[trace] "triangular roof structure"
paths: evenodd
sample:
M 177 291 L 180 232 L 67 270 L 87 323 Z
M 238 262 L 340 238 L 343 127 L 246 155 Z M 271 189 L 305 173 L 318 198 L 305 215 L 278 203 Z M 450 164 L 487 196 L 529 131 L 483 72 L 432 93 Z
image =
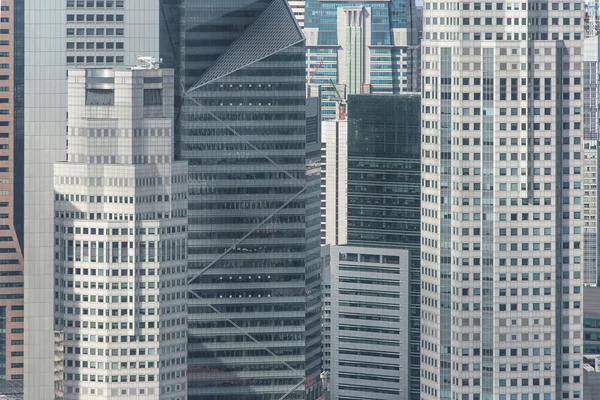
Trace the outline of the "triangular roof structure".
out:
M 247 28 L 242 34 L 215 62 L 187 92 L 188 93 L 216 80 L 235 72 L 303 41 L 304 36 L 286 0 L 273 0 L 269 6 L 265 9 L 252 25 Z

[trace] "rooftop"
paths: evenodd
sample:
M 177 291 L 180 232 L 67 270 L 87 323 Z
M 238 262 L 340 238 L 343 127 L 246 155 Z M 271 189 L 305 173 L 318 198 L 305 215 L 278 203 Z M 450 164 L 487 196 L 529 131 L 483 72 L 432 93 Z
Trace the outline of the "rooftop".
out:
M 23 381 L 0 381 L 0 400 L 23 400 Z

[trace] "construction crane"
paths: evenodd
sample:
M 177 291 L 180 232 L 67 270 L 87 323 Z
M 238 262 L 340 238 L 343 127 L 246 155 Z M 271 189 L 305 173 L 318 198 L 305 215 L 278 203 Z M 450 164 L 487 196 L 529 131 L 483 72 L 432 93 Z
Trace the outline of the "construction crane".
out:
M 331 78 L 330 83 L 331 87 L 332 86 L 335 91 L 337 95 L 337 97 L 330 97 L 329 100 L 332 101 L 337 102 L 337 105 L 338 119 L 343 120 L 347 119 L 346 118 L 346 104 L 345 100 L 341 95 L 334 81 Z
M 307 85 L 312 80 L 317 72 L 320 68 L 324 61 L 322 60 L 321 59 L 309 73 L 306 81 Z

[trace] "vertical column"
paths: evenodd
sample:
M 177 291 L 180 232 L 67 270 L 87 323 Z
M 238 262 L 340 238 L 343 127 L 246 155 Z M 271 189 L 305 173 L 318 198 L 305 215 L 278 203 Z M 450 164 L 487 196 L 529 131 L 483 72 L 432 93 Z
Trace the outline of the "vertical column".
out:
M 440 120 L 440 153 L 441 157 L 440 180 L 441 215 L 440 226 L 440 323 L 440 346 L 441 350 L 440 369 L 440 399 L 451 399 L 451 339 L 452 335 L 451 328 L 452 324 L 451 315 L 451 237 L 452 226 L 451 201 L 451 181 L 452 119 L 451 115 L 452 107 L 452 48 L 441 48 L 441 72 L 440 77 L 441 81 Z
M 482 211 L 483 215 L 482 228 L 482 294 L 482 348 L 482 400 L 493 400 L 493 383 L 494 315 L 493 311 L 494 303 L 493 285 L 494 273 L 493 257 L 494 241 L 494 226 L 493 222 L 494 210 L 494 111 L 494 48 L 483 48 L 483 83 L 482 87 L 483 97 L 483 114 L 482 119 L 483 125 L 482 170 L 483 186 L 482 199 Z

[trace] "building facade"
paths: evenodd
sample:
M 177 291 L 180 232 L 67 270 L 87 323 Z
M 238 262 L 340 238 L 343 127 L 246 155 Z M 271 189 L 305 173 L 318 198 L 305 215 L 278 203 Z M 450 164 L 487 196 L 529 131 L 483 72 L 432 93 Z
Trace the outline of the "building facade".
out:
M 348 0 L 332 1 L 306 0 L 304 30 L 307 40 L 307 58 L 309 93 L 313 96 L 321 95 L 323 120 L 336 119 L 337 98 L 345 99 L 348 95 L 373 93 L 386 94 L 406 92 L 411 85 L 411 66 L 409 45 L 418 45 L 416 30 L 414 26 L 416 7 L 413 0 L 371 1 L 354 1 Z
M 410 399 L 419 399 L 420 351 L 419 337 L 420 333 L 420 206 L 421 202 L 420 167 L 420 96 L 416 93 L 395 95 L 351 95 L 348 99 L 347 170 L 347 203 L 346 207 L 347 243 L 351 245 L 409 250 L 410 266 L 409 270 L 410 290 L 406 292 L 410 308 L 410 319 L 405 321 L 405 328 L 410 332 L 410 354 L 407 362 L 410 372 Z
M 347 168 L 348 162 L 348 124 L 347 120 L 337 119 L 322 121 L 322 176 L 321 191 L 322 195 L 321 210 L 322 219 L 321 226 L 321 245 L 329 244 L 334 245 L 347 244 L 347 182 L 348 172 Z
M 288 0 L 294 15 L 296 18 L 300 27 L 304 29 L 305 10 L 306 4 L 306 0 Z
M 584 151 L 583 187 L 584 221 L 584 270 L 583 281 L 585 285 L 598 285 L 598 253 L 597 216 L 598 204 L 596 200 L 598 178 L 597 174 L 598 160 L 598 139 L 599 129 L 598 109 L 599 105 L 598 101 L 599 65 L 598 51 L 599 41 L 597 36 L 584 38 Z
M 38 400 L 54 398 L 54 319 L 53 315 L 54 203 L 53 168 L 55 162 L 65 160 L 67 144 L 66 138 L 67 122 L 67 67 L 117 66 L 133 65 L 140 55 L 159 56 L 159 28 L 160 10 L 158 0 L 117 0 L 93 1 L 72 0 L 57 2 L 42 0 L 30 0 L 22 3 L 24 8 L 24 52 L 25 56 L 24 77 L 24 202 L 25 308 L 24 337 L 27 350 L 24 356 L 25 398 Z
M 305 369 L 308 382 L 306 399 L 317 399 L 322 392 L 322 383 L 320 377 L 322 370 L 322 304 L 320 231 L 321 227 L 321 140 L 320 107 L 319 98 L 306 98 L 306 197 L 305 204 L 306 254 L 305 258 L 306 268 L 306 274 L 305 278 L 306 284 L 305 358 L 306 362 Z
M 600 312 L 598 309 L 598 304 L 600 304 L 600 287 L 595 287 L 587 286 L 583 288 L 584 300 L 584 315 L 583 332 L 584 338 L 583 353 L 587 355 L 600 354 Z
M 583 133 L 583 8 L 580 1 L 491 3 L 464 1 L 450 4 L 424 1 L 424 35 L 422 43 L 422 202 L 421 377 L 421 399 L 449 399 L 580 398 L 582 390 L 580 361 L 582 349 L 582 211 L 581 201 Z
M 323 168 L 321 214 L 321 243 L 329 245 L 350 245 L 386 248 L 406 249 L 410 251 L 410 290 L 408 294 L 411 313 L 410 320 L 404 321 L 410 334 L 410 355 L 406 361 L 410 371 L 410 398 L 419 399 L 419 362 L 420 251 L 420 96 L 416 94 L 384 95 L 349 95 L 345 119 L 322 121 L 323 142 L 322 161 Z
M 189 161 L 189 353 L 189 398 L 206 400 L 245 399 L 304 399 L 318 381 L 318 352 L 307 348 L 312 339 L 306 325 L 315 318 L 312 299 L 307 300 L 307 278 L 315 279 L 306 242 L 306 110 L 304 37 L 286 0 L 232 1 L 209 0 L 205 1 L 183 0 L 181 4 L 179 63 L 181 87 L 177 157 Z
M 62 332 L 64 350 L 63 399 L 93 398 L 186 399 L 187 387 L 187 313 L 186 309 L 187 287 L 187 163 L 173 160 L 174 131 L 173 126 L 174 75 L 171 69 L 71 69 L 68 81 L 68 160 L 54 165 L 55 211 L 55 329 Z
M 596 355 L 590 356 L 592 357 L 584 356 L 584 362 L 582 366 L 583 384 L 583 399 L 592 399 L 597 396 L 600 389 L 600 363 L 598 363 L 600 356 Z
M 23 161 L 23 42 L 22 34 L 23 28 L 23 3 L 11 0 L 3 2 L 0 6 L 0 140 L 0 380 L 23 380 L 23 309 L 24 295 L 22 246 L 23 242 L 23 220 L 22 216 L 23 198 L 23 183 L 22 179 Z
M 409 252 L 405 250 L 365 247 L 327 245 L 322 248 L 324 309 L 324 369 L 329 372 L 328 397 L 333 400 L 353 398 L 366 400 L 410 399 L 409 332 L 407 328 L 409 317 Z

